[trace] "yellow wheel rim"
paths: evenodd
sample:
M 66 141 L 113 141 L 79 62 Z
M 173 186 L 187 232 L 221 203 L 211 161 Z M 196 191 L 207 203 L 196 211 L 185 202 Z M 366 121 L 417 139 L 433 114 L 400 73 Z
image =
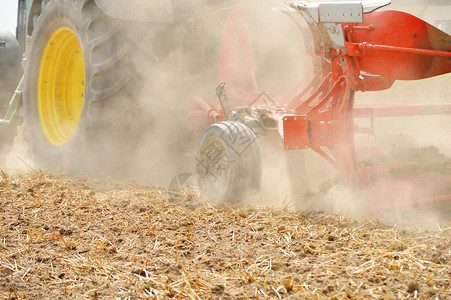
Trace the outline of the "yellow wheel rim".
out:
M 85 68 L 82 50 L 78 39 L 74 32 L 68 27 L 60 27 L 51 36 L 46 45 L 41 61 L 38 79 L 38 88 L 37 99 L 40 122 L 45 135 L 50 143 L 56 146 L 61 146 L 67 143 L 71 138 L 75 132 L 79 122 L 82 111 L 85 92 Z

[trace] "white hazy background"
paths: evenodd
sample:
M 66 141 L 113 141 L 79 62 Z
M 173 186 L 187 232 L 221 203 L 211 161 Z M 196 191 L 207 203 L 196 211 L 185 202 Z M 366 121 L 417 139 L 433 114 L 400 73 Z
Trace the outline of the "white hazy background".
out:
M 0 0 L 0 28 L 5 28 L 15 35 L 16 28 L 17 16 L 18 1 L 16 0 Z

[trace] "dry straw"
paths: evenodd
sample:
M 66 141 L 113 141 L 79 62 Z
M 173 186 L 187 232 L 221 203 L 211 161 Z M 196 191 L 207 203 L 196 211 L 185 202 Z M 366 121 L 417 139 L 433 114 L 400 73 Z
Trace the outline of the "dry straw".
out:
M 181 299 L 273 298 L 341 299 L 348 298 L 431 298 L 446 299 L 451 293 L 451 229 L 449 224 L 442 225 L 435 231 L 383 225 L 380 220 L 362 217 L 361 221 L 352 221 L 341 216 L 319 212 L 294 213 L 275 208 L 215 207 L 197 200 L 190 191 L 170 194 L 164 190 L 135 183 L 61 177 L 35 171 L 29 174 L 11 176 L 2 172 L 0 178 L 0 299 L 73 298 L 147 298 L 164 299 L 170 297 Z

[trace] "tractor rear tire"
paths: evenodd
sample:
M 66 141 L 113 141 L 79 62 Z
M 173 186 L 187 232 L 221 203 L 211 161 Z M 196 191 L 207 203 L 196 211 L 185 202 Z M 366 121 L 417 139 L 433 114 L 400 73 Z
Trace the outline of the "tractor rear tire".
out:
M 25 62 L 24 89 L 24 100 L 21 112 L 24 118 L 24 136 L 28 143 L 29 150 L 39 167 L 78 173 L 86 173 L 97 176 L 100 170 L 107 172 L 118 170 L 125 173 L 126 160 L 133 148 L 134 133 L 138 131 L 137 115 L 139 111 L 137 98 L 133 93 L 132 85 L 137 77 L 131 62 L 131 50 L 135 48 L 124 29 L 123 21 L 107 16 L 98 8 L 93 0 L 75 0 L 71 1 L 59 0 L 46 1 L 42 1 L 41 15 L 34 17 L 34 27 L 28 49 L 28 57 Z
M 261 185 L 261 153 L 255 135 L 249 127 L 239 122 L 226 121 L 211 125 L 205 132 L 202 137 L 199 145 L 197 154 L 196 171 L 200 188 L 208 199 L 220 203 L 237 204 L 243 202 L 247 196 L 251 197 L 258 193 Z

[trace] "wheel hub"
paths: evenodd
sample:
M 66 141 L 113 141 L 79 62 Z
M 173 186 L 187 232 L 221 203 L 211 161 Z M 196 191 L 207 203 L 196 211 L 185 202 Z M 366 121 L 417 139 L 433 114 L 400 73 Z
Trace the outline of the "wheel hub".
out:
M 50 143 L 56 146 L 62 146 L 68 142 L 76 131 L 82 111 L 85 92 L 85 67 L 82 49 L 79 41 L 75 33 L 69 27 L 60 27 L 51 36 L 46 45 L 41 61 L 38 80 L 38 88 L 37 99 L 40 122 L 45 135 Z

